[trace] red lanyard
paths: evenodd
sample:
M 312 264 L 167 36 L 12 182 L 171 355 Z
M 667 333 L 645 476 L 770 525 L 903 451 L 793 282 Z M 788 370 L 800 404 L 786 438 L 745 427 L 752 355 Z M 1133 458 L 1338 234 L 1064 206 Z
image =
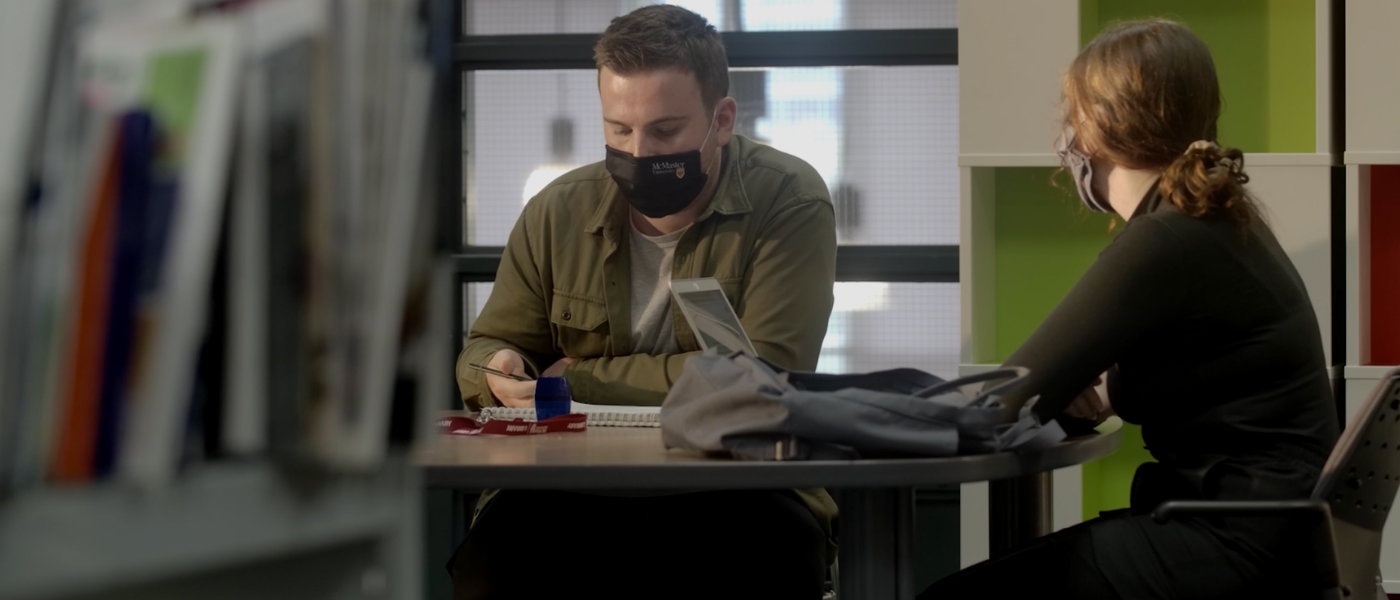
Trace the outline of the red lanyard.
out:
M 587 430 L 586 415 L 575 413 L 551 418 L 536 422 L 517 418 L 512 420 L 492 419 L 483 422 L 466 416 L 452 416 L 439 419 L 437 423 L 438 432 L 455 435 L 528 435 L 569 432 L 581 432 Z

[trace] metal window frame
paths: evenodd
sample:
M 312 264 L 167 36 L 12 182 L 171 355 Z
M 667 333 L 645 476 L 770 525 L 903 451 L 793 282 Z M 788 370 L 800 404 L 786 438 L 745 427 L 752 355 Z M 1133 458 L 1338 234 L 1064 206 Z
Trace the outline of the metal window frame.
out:
M 462 132 L 471 113 L 463 105 L 463 75 L 470 71 L 505 70 L 593 69 L 592 48 L 597 34 L 558 34 L 467 36 L 462 33 L 464 0 L 455 0 L 449 22 L 454 24 L 453 65 L 455 76 L 445 90 L 442 131 L 459 133 L 442 136 L 442 151 L 459 167 L 443 169 L 442 230 L 445 244 L 453 248 L 458 284 L 454 288 L 454 307 L 463 307 L 463 288 L 466 283 L 494 281 L 504 248 L 464 245 L 465 173 Z M 932 66 L 958 64 L 958 29 L 906 29 L 902 30 L 850 30 L 828 31 L 722 32 L 731 68 L 858 66 Z M 845 282 L 866 281 L 922 283 L 953 283 L 959 281 L 959 248 L 955 245 L 899 246 L 841 246 L 837 250 L 836 280 Z M 464 333 L 463 310 L 453 310 L 456 330 Z
M 954 283 L 958 281 L 958 250 L 956 246 L 839 246 L 836 263 L 836 280 L 844 282 Z M 467 247 L 453 256 L 456 270 L 463 283 L 493 282 L 504 247 Z
M 908 29 L 904 30 L 874 30 L 722 32 L 730 68 L 784 67 L 956 65 L 958 41 L 957 29 Z M 523 35 L 464 36 L 455 46 L 454 57 L 462 71 L 492 70 L 595 69 L 592 48 L 599 34 L 529 34 Z

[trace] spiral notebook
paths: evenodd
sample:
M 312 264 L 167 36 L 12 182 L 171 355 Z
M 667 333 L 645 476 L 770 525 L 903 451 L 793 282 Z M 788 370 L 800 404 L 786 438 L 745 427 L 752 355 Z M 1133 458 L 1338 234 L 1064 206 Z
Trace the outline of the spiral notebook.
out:
M 660 407 L 594 405 L 572 401 L 571 412 L 587 415 L 587 422 L 590 426 L 613 427 L 660 427 L 659 416 Z M 486 407 L 481 410 L 481 417 L 487 419 L 502 419 L 506 420 L 521 419 L 532 421 L 536 420 L 534 408 Z

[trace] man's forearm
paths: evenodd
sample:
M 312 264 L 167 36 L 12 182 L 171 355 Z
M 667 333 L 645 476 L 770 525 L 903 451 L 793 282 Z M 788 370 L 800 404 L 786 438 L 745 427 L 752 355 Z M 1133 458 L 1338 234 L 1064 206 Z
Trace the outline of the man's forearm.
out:
M 657 406 L 663 402 L 671 386 L 680 375 L 686 359 L 700 352 L 657 355 L 636 355 L 579 359 L 564 370 L 575 400 L 591 404 Z

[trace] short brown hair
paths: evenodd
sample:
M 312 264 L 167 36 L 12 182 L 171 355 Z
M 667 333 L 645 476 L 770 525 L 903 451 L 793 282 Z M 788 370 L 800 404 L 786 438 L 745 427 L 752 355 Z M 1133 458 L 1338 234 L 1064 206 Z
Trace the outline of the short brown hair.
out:
M 1159 188 L 1162 195 L 1189 216 L 1227 215 L 1245 224 L 1257 214 L 1253 202 L 1243 187 L 1249 178 L 1243 171 L 1243 153 L 1237 148 L 1221 148 L 1215 143 L 1222 102 L 1215 67 L 1208 46 L 1184 25 L 1163 18 L 1122 22 L 1101 33 L 1080 53 L 1063 77 L 1062 124 L 1075 127 L 1076 143 L 1083 153 L 1132 169 L 1155 169 L 1163 172 Z
M 670 5 L 650 5 L 613 19 L 594 47 L 594 59 L 598 70 L 606 67 L 620 75 L 630 75 L 668 68 L 678 68 L 694 75 L 697 79 L 706 109 L 712 109 L 718 101 L 728 95 L 729 87 L 727 55 L 720 34 L 703 17 L 682 7 Z

